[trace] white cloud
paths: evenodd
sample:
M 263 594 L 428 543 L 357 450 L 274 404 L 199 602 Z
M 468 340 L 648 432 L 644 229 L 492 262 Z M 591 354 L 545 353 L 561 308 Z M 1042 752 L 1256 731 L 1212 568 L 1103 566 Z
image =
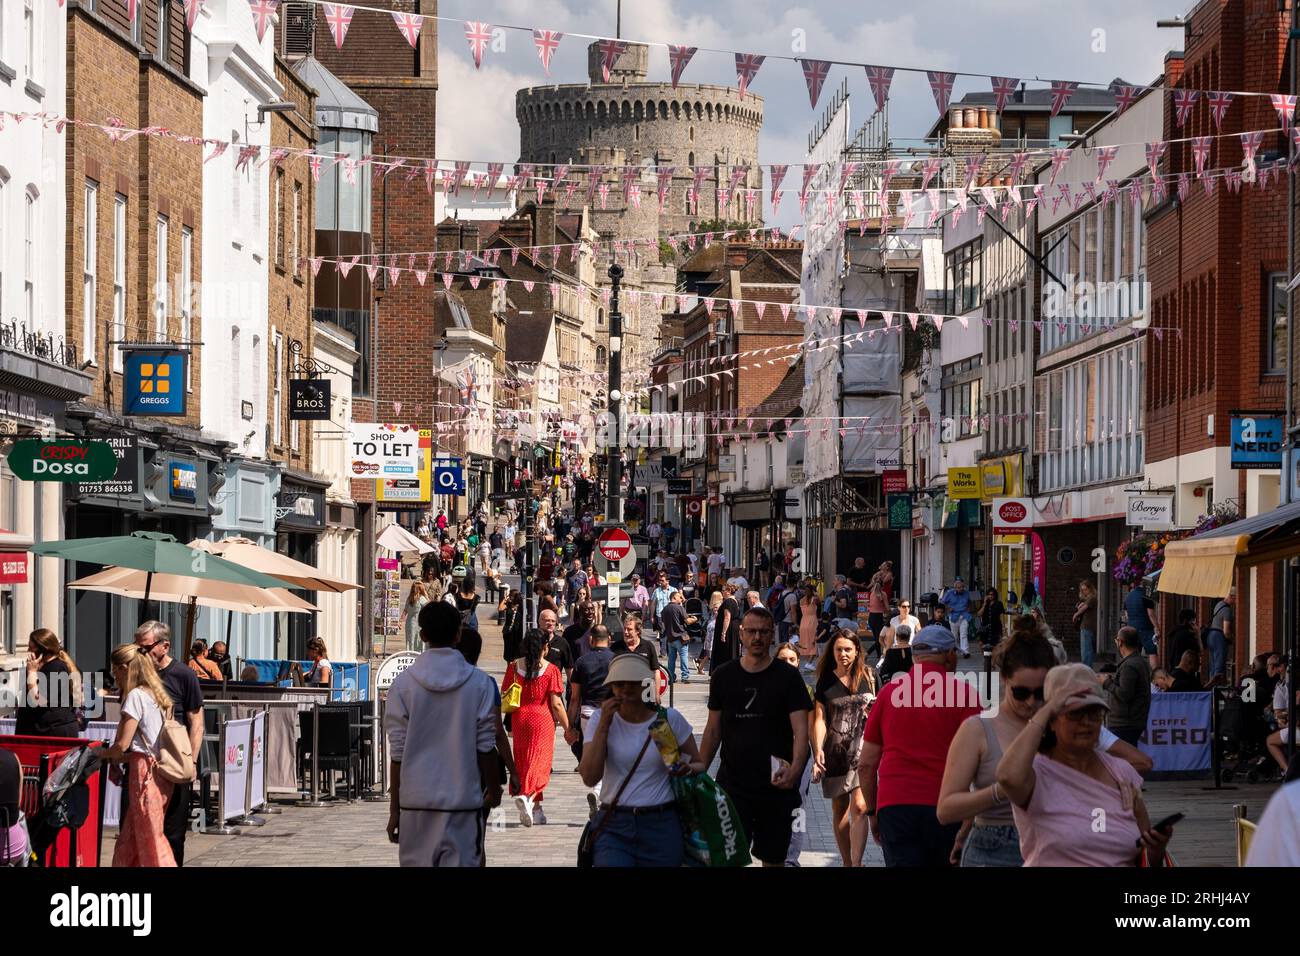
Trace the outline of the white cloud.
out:
M 519 156 L 519 129 L 515 114 L 515 94 L 518 89 L 535 84 L 536 79 L 493 64 L 486 57 L 482 69 L 476 71 L 467 49 L 461 57 L 441 55 L 439 66 L 439 92 L 436 113 L 436 136 L 437 152 L 440 158 L 512 162 Z

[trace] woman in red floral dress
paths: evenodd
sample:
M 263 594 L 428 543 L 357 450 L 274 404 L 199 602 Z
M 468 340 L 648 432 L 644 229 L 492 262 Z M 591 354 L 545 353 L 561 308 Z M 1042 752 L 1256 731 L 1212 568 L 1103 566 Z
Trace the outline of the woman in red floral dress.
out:
M 520 707 L 512 715 L 513 753 L 520 784 L 513 797 L 522 824 L 527 827 L 547 822 L 542 809 L 543 793 L 551 775 L 556 725 L 564 732 L 568 732 L 568 717 L 562 702 L 563 678 L 560 669 L 545 659 L 549 641 L 544 632 L 535 628 L 527 633 L 523 643 L 523 657 L 509 664 L 502 683 L 503 699 L 513 683 L 521 685 Z

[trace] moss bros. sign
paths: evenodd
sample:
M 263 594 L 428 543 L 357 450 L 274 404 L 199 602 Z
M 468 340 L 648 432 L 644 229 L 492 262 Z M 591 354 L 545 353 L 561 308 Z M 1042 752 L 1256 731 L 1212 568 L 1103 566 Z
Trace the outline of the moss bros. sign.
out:
M 8 465 L 19 478 L 30 481 L 87 482 L 107 481 L 116 475 L 118 460 L 115 452 L 106 442 L 69 440 L 53 441 L 24 440 L 16 443 L 7 458 Z

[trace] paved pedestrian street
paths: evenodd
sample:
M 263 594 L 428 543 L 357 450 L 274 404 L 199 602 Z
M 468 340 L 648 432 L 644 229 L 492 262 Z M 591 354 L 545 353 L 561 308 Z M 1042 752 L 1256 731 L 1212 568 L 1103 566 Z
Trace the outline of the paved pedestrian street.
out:
M 232 836 L 196 833 L 187 840 L 186 866 L 396 866 L 398 849 L 386 839 L 387 799 L 380 801 L 332 802 L 321 808 L 298 807 L 291 802 L 277 803 L 283 812 L 265 816 L 265 826 L 238 828 Z M 586 790 L 578 775 L 572 753 L 557 731 L 552 779 L 544 802 L 548 823 L 544 826 L 522 827 L 508 795 L 490 819 L 486 842 L 488 866 L 575 866 L 577 844 L 588 813 Z M 1257 819 L 1274 788 L 1268 784 L 1216 790 L 1206 781 L 1148 782 L 1143 791 L 1153 820 L 1178 811 L 1187 815 L 1177 828 L 1171 850 L 1180 865 L 1234 866 L 1232 804 L 1246 803 L 1250 817 Z M 831 829 L 830 804 L 813 785 L 805 803 L 806 830 L 800 864 L 809 868 L 841 865 Z M 698 738 L 706 721 L 707 676 L 675 686 L 673 703 L 690 722 Z M 485 619 L 481 627 L 486 644 L 480 664 L 499 681 L 504 674 L 499 628 Z M 867 866 L 884 866 L 880 847 L 870 841 L 864 861 Z M 964 671 L 978 669 L 983 663 L 977 655 L 962 661 Z M 111 858 L 114 829 L 105 835 L 105 860 Z

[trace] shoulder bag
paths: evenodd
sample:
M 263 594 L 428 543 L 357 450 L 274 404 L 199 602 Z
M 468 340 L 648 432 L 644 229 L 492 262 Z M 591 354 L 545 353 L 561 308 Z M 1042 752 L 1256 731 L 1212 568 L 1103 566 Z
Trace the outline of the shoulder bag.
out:
M 159 753 L 155 770 L 159 776 L 175 784 L 189 784 L 195 779 L 196 771 L 195 762 L 188 730 L 172 717 L 167 717 L 159 736 Z
M 585 826 L 578 845 L 577 867 L 582 868 L 590 868 L 594 866 L 594 842 L 599 833 L 608 822 L 622 795 L 643 759 L 652 739 L 647 731 L 646 739 L 634 763 L 622 782 L 612 801 L 604 809 L 604 815 L 595 827 L 589 819 Z

